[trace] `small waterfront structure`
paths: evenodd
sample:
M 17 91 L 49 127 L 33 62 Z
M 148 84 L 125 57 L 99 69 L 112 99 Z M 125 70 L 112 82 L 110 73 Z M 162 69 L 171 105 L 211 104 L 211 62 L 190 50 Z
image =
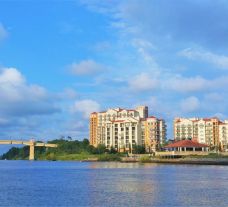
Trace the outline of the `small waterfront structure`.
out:
M 185 152 L 189 151 L 194 152 L 198 151 L 199 152 L 203 152 L 208 151 L 208 145 L 199 143 L 200 142 L 189 140 L 180 140 L 182 141 L 177 141 L 173 143 L 171 143 L 165 146 L 164 149 L 169 150 L 167 151 L 181 152 Z

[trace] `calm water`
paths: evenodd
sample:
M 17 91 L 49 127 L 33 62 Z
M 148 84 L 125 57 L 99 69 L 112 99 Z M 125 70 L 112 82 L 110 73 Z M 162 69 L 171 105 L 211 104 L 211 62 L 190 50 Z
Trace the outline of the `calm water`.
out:
M 156 207 L 177 206 L 181 206 L 185 207 L 190 206 L 207 206 L 228 207 L 228 167 L 224 166 L 205 166 L 183 165 L 165 165 L 147 164 L 143 165 L 139 164 L 111 163 L 92 163 L 70 162 L 45 162 L 13 161 L 0 161 L 0 206 L 49 206 L 53 207 L 58 206 L 136 206 L 152 206 Z

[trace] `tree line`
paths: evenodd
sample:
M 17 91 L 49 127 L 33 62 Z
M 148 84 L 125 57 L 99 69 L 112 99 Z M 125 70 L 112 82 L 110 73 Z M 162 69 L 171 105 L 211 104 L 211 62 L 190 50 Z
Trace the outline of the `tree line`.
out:
M 58 155 L 59 154 L 79 154 L 83 153 L 92 154 L 116 154 L 118 153 L 116 149 L 112 147 L 108 150 L 103 144 L 99 144 L 97 147 L 91 146 L 88 139 L 84 139 L 82 140 L 83 141 L 60 138 L 62 139 L 57 139 L 47 142 L 50 143 L 59 145 L 57 146 L 59 147 L 55 148 L 35 147 L 35 158 L 39 160 L 39 157 L 47 157 L 51 155 L 52 154 Z M 26 146 L 22 147 L 13 147 L 7 152 L 0 156 L 0 159 L 6 160 L 19 159 L 28 159 L 29 155 L 29 146 Z M 145 151 L 144 147 L 138 145 L 134 145 L 132 148 L 132 153 L 136 154 L 140 154 L 145 153 Z

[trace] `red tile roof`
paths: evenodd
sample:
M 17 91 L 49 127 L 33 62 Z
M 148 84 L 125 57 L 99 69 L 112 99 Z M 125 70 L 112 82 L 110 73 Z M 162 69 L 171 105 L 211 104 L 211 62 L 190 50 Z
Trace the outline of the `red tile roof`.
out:
M 114 120 L 116 121 L 111 121 L 114 122 L 124 122 L 124 120 Z
M 191 148 L 196 147 L 194 148 L 208 147 L 208 145 L 199 143 L 195 141 L 189 140 L 180 140 L 182 141 L 177 141 L 173 143 L 167 145 L 163 148 L 170 148 L 185 147 L 189 147 Z
M 147 118 L 153 118 L 158 119 L 154 116 L 150 116 Z
M 202 120 L 207 121 L 211 121 L 211 118 L 205 118 Z
M 212 119 L 215 119 L 219 121 L 220 120 L 216 117 L 213 117 L 209 118 L 205 118 L 202 120 L 207 121 L 212 121 Z

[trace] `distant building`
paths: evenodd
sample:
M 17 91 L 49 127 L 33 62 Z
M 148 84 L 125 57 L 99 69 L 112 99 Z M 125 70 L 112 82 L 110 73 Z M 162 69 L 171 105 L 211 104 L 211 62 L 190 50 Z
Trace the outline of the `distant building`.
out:
M 90 116 L 90 142 L 93 146 L 97 146 L 99 144 L 104 144 L 108 148 L 113 147 L 119 151 L 131 151 L 134 145 L 140 145 L 145 147 L 148 152 L 154 151 L 160 147 L 160 145 L 164 144 L 166 137 L 166 125 L 164 119 L 159 119 L 153 116 L 148 116 L 148 106 L 140 106 L 135 109 L 125 109 L 117 108 L 109 109 L 103 112 L 93 112 Z
M 200 143 L 207 144 L 210 148 L 221 149 L 223 149 L 222 150 L 227 148 L 228 138 L 228 121 L 223 122 L 214 116 L 213 118 L 175 118 L 174 121 L 174 138 L 177 142 L 177 140 L 181 140 L 190 139 L 198 141 Z
M 219 137 L 220 145 L 222 150 L 226 150 L 227 152 L 228 148 L 228 120 L 223 121 L 225 122 L 220 122 L 219 127 Z

